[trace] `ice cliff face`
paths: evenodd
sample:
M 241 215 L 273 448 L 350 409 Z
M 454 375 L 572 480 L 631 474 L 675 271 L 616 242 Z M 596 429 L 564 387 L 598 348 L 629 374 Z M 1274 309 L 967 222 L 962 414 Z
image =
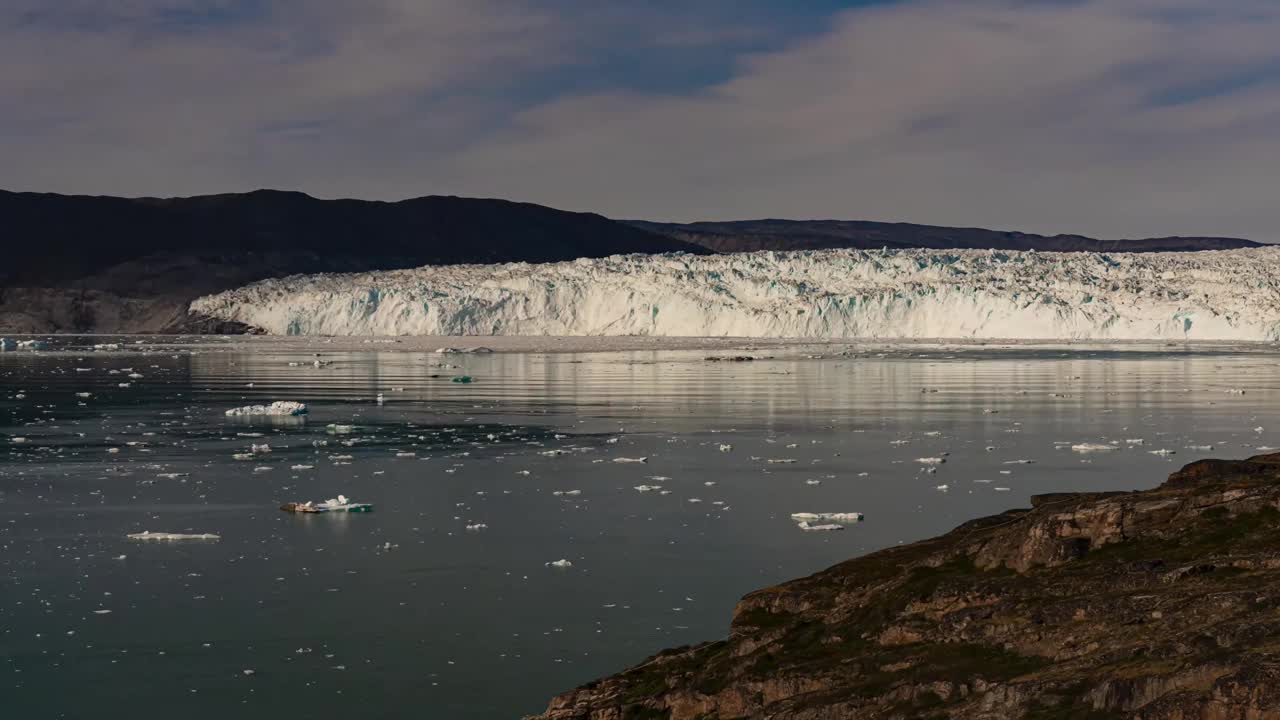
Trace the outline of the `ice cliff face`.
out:
M 302 276 L 266 281 L 195 300 L 192 312 L 255 326 L 276 335 L 623 335 L 845 338 L 915 338 L 1280 340 L 1280 247 L 1228 251 L 1154 254 L 1055 253 L 933 250 L 772 252 L 702 257 L 685 255 L 623 256 L 560 263 L 446 266 L 383 272 Z

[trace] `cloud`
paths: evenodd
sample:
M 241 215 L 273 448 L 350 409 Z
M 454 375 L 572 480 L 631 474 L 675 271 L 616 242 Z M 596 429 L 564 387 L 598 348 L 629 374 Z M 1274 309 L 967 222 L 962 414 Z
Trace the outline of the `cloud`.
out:
M 7 110 L 0 122 L 0 187 L 161 195 L 288 186 L 326 196 L 402 197 L 433 192 L 509 197 L 620 216 L 689 219 L 773 216 L 887 219 L 1120 236 L 1167 234 L 1234 234 L 1280 240 L 1280 213 L 1271 199 L 1280 150 L 1280 8 L 1273 0 L 912 0 L 835 13 L 818 32 L 782 32 L 782 19 L 726 2 L 609 4 L 572 0 L 365 0 L 359 3 L 317 3 L 304 0 L 62 0 L 12 0 L 0 9 L 0 64 L 17 71 L 0 74 Z M 646 62 L 667 74 L 647 78 Z
M 1268 1 L 1100 0 L 1080 2 L 937 1 L 846 12 L 834 19 L 829 32 L 780 51 L 745 57 L 732 80 L 692 95 L 667 96 L 608 93 L 560 99 L 522 113 L 509 133 L 458 158 L 466 178 L 504 171 L 497 192 L 514 192 L 524 178 L 541 177 L 532 197 L 633 216 L 673 216 L 685 219 L 773 216 L 870 218 L 1094 233 L 1106 236 L 1177 233 L 1236 233 L 1280 240 L 1280 217 L 1270 196 L 1280 151 L 1280 6 Z

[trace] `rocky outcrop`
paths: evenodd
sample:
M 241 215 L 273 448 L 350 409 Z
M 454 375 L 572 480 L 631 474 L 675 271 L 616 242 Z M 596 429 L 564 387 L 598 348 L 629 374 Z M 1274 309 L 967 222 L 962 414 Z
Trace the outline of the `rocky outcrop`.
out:
M 1280 717 L 1280 454 L 1239 461 L 1203 461 L 1186 466 L 1156 490 L 1128 493 L 1060 494 L 1035 498 L 1032 508 L 972 521 L 942 537 L 857 558 L 807 578 L 751 593 L 736 607 L 730 636 L 725 640 L 664 652 L 633 668 L 554 698 L 541 720 L 703 720 L 737 718 L 807 720 L 919 718 L 981 719 L 1128 718 L 1136 720 L 1261 720 Z

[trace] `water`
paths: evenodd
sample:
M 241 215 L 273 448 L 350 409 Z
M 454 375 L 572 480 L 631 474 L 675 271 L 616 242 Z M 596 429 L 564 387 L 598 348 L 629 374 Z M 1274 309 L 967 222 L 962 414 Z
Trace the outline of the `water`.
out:
M 1280 365 L 1272 354 L 1133 350 L 902 351 L 873 356 L 708 363 L 697 352 L 440 356 L 398 352 L 328 353 L 332 365 L 316 369 L 310 352 L 266 342 L 247 350 L 15 353 L 0 356 L 0 696 L 9 717 L 116 717 L 267 718 L 306 716 L 510 718 L 541 710 L 551 695 L 670 647 L 722 637 L 736 599 L 750 590 L 813 572 L 857 554 L 942 533 L 966 520 L 1020 505 L 1036 492 L 1144 488 L 1196 457 L 1244 457 L 1280 440 Z M 223 413 L 230 407 L 279 399 L 303 400 L 312 406 L 306 422 L 232 422 Z M 377 505 L 373 514 L 301 516 L 279 512 L 282 501 L 327 499 L 339 493 Z M 865 512 L 867 520 L 838 533 L 803 533 L 787 516 L 800 511 Z M 221 541 L 143 544 L 124 537 L 139 530 L 218 533 Z M 1114 442 L 1119 450 L 1082 454 L 1069 444 Z M 246 461 L 232 458 L 263 442 L 273 448 Z M 933 475 L 917 458 L 946 457 Z M 355 426 L 349 435 L 328 432 L 330 422 Z M 477 378 L 470 386 L 448 381 L 461 373 Z M 617 457 L 648 457 L 648 463 L 613 463 Z M 671 492 L 636 492 L 645 483 Z M 563 557 L 573 568 L 547 567 Z

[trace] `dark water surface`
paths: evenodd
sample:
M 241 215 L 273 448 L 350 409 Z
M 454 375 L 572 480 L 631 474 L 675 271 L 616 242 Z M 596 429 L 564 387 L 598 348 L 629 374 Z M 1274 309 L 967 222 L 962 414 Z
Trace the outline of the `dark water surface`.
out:
M 454 355 L 384 352 L 327 354 L 328 367 L 314 368 L 312 354 L 265 347 L 256 351 L 7 353 L 0 356 L 0 704 L 14 718 L 238 717 L 511 718 L 541 710 L 551 695 L 668 647 L 722 637 L 735 600 L 749 590 L 815 571 L 858 554 L 943 532 L 968 519 L 1025 504 L 1034 492 L 1149 488 L 1183 463 L 1205 456 L 1240 457 L 1280 442 L 1280 365 L 1274 355 L 1090 351 L 944 354 L 916 351 L 879 356 L 708 363 L 697 352 Z M 274 400 L 304 400 L 312 414 L 296 422 L 232 421 L 225 409 Z M 377 505 L 372 514 L 297 516 L 276 510 L 286 500 L 321 500 L 340 494 Z M 865 512 L 867 520 L 838 533 L 803 533 L 787 516 L 800 512 Z M 219 534 L 217 542 L 139 543 L 125 536 L 140 530 Z M 1082 453 L 1071 444 L 1116 442 L 1117 450 Z M 946 457 L 933 474 L 917 458 Z M 237 461 L 257 443 L 272 449 Z

